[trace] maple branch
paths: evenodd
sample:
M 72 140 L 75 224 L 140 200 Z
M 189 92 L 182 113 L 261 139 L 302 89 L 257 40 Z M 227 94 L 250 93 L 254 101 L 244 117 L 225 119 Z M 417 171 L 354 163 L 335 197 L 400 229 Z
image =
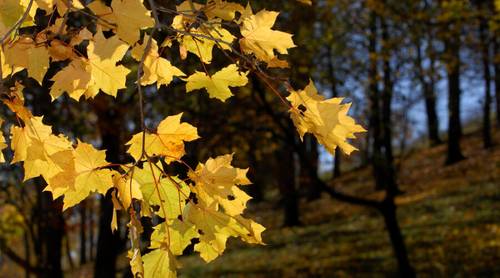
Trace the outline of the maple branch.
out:
M 3 45 L 6 39 L 10 36 L 12 32 L 18 28 L 24 21 L 27 17 L 30 11 L 33 4 L 34 0 L 30 0 L 30 2 L 29 2 L 26 10 L 23 14 L 21 18 L 8 30 L 0 40 L 0 51 L 3 52 Z M 3 73 L 1 55 L 0 56 L 0 93 L 3 94 L 4 86 Z
M 145 125 L 144 104 L 144 100 L 141 82 L 142 77 L 143 73 L 144 63 L 147 56 L 148 55 L 152 45 L 153 36 L 156 28 L 152 30 L 152 31 L 148 39 L 138 67 L 137 74 L 137 84 L 139 99 L 139 106 L 140 116 L 142 135 L 142 144 L 141 157 L 136 161 L 140 161 L 144 157 L 145 153 L 145 142 L 146 130 Z
M 22 16 L 7 32 L 0 40 L 0 44 L 3 45 L 6 39 L 10 36 L 12 32 L 18 28 L 22 24 L 29 14 L 30 11 L 33 4 L 34 0 L 30 0 L 30 2 L 29 2 L 25 12 L 24 12 Z

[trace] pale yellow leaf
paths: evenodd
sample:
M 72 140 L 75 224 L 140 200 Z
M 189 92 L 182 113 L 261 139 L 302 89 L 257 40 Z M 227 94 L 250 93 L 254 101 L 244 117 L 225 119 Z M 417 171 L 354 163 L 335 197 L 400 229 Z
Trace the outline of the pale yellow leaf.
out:
M 247 73 L 239 72 L 236 64 L 232 64 L 224 68 L 213 75 L 209 76 L 205 73 L 201 72 L 197 72 L 193 74 L 186 79 L 187 82 L 186 87 L 186 92 L 190 92 L 194 90 L 205 88 L 209 94 L 210 98 L 216 98 L 223 101 L 232 96 L 231 91 L 229 87 L 238 87 L 245 86 L 248 82 Z

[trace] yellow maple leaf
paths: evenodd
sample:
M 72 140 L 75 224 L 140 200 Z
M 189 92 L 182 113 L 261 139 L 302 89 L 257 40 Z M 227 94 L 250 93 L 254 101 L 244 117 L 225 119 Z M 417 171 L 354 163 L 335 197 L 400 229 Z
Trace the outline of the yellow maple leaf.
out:
M 231 50 L 230 44 L 234 41 L 235 38 L 230 32 L 223 28 L 214 24 L 214 27 L 210 28 L 191 28 L 188 32 L 193 35 L 184 35 L 180 41 L 182 46 L 188 51 L 194 54 L 199 57 L 201 61 L 207 64 L 211 63 L 213 57 L 212 56 L 213 48 L 216 44 L 225 50 Z
M 91 79 L 88 90 L 84 93 L 87 98 L 93 97 L 101 90 L 108 95 L 116 96 L 118 90 L 125 88 L 126 76 L 131 71 L 122 65 L 116 65 L 116 63 L 122 59 L 129 47 L 128 45 L 122 42 L 115 36 L 106 39 L 99 29 L 92 42 L 91 40 L 87 48 L 91 70 Z
M 147 254 L 142 257 L 144 262 L 144 278 L 155 278 L 159 277 L 166 278 L 176 278 L 176 269 L 178 265 L 173 255 L 168 249 L 160 248 L 154 250 Z
M 229 87 L 238 87 L 245 86 L 248 82 L 247 73 L 239 72 L 236 64 L 232 64 L 215 73 L 213 76 L 209 76 L 205 73 L 201 72 L 197 72 L 193 74 L 186 79 L 187 82 L 186 87 L 186 92 L 190 92 L 198 89 L 205 88 L 209 94 L 210 98 L 216 98 L 223 101 L 232 96 L 231 89 L 230 91 Z
M 5 56 L 3 52 L 3 47 L 0 47 L 0 56 L 1 64 L 0 64 L 2 71 L 2 78 L 6 78 L 8 76 L 12 73 L 12 68 L 7 64 L 6 64 L 5 60 Z
M 181 215 L 190 191 L 187 185 L 181 180 L 176 177 L 166 178 L 159 169 L 160 165 L 149 165 L 149 162 L 144 165 L 144 169 L 135 168 L 132 178 L 134 183 L 141 187 L 140 188 L 144 200 L 148 205 L 160 207 L 157 213 L 160 217 L 168 219 L 174 219 Z
M 205 14 L 206 14 L 208 19 L 210 20 L 216 17 L 229 21 L 234 20 L 236 12 L 242 13 L 245 9 L 241 4 L 235 3 L 222 0 L 209 0 L 204 10 Z
M 27 150 L 28 140 L 31 140 L 26 136 L 28 135 L 24 132 L 23 128 L 12 125 L 10 130 L 11 136 L 11 147 L 14 151 L 14 155 L 13 159 L 11 163 L 14 163 L 22 161 L 26 159 L 27 154 Z
M 67 166 L 68 162 L 64 155 L 69 153 L 71 156 L 71 142 L 63 136 L 56 136 L 52 134 L 43 139 L 40 139 L 36 136 L 31 135 L 27 151 L 27 155 L 24 161 L 24 168 L 25 172 L 24 181 L 41 175 L 47 182 L 55 176 L 64 171 L 65 166 Z
M 154 227 L 154 230 L 151 236 L 151 241 L 150 248 L 154 249 L 161 248 L 168 248 L 170 252 L 174 255 L 181 255 L 186 247 L 191 244 L 192 239 L 198 236 L 195 226 L 184 222 L 178 219 L 173 219 L 163 223 Z
M 4 98 L 3 101 L 9 108 L 11 111 L 15 113 L 18 118 L 19 118 L 24 122 L 28 122 L 33 116 L 31 112 L 24 105 L 24 100 L 23 91 L 24 87 L 21 83 L 16 82 L 14 87 L 10 88 L 10 93 L 8 98 Z
M 10 0 L 0 0 L 0 36 L 3 37 L 9 29 L 13 27 L 22 16 L 26 9 L 27 5 L 26 1 Z M 25 25 L 31 25 L 34 15 L 33 11 L 37 11 L 33 7 L 30 12 L 33 17 L 28 17 L 25 21 Z
M 74 163 L 76 175 L 75 179 L 74 190 L 69 190 L 64 193 L 64 210 L 79 203 L 91 193 L 95 191 L 104 195 L 113 185 L 113 175 L 119 175 L 117 172 L 103 168 L 110 164 L 105 159 L 105 151 L 98 151 L 90 144 L 79 142 L 73 154 L 74 155 L 75 163 Z
M 143 264 L 140 245 L 141 239 L 141 233 L 143 233 L 143 228 L 140 221 L 135 218 L 131 218 L 129 223 L 127 224 L 128 230 L 128 236 L 131 243 L 131 247 L 127 253 L 127 257 L 130 259 L 130 263 L 132 274 L 136 277 L 143 277 L 144 273 Z
M 51 88 L 50 93 L 53 101 L 65 92 L 69 93 L 69 96 L 77 101 L 79 100 L 81 96 L 85 93 L 88 87 L 91 80 L 91 68 L 89 63 L 82 59 L 78 58 L 73 60 L 70 64 L 55 74 L 51 79 L 54 83 Z
M 145 143 L 145 151 L 148 156 L 164 156 L 167 163 L 181 158 L 185 154 L 184 143 L 195 140 L 199 138 L 196 128 L 187 123 L 181 123 L 182 113 L 165 118 L 159 125 L 155 134 L 146 134 Z M 128 152 L 136 161 L 140 159 L 142 152 L 142 133 L 136 133 L 126 145 L 130 145 Z
M 241 27 L 241 33 L 243 37 L 240 41 L 240 46 L 244 53 L 255 55 L 257 59 L 266 62 L 272 61 L 275 57 L 274 50 L 281 54 L 287 54 L 289 48 L 296 47 L 292 39 L 292 35 L 284 32 L 273 30 L 271 29 L 274 24 L 279 13 L 277 12 L 262 10 L 255 15 L 251 15 L 244 18 Z
M 134 45 L 139 40 L 140 30 L 152 27 L 154 26 L 154 21 L 151 17 L 150 12 L 144 6 L 141 0 L 115 0 L 110 4 L 113 11 L 112 17 L 113 21 L 116 25 L 116 33 L 118 37 L 130 45 Z
M 116 27 L 115 18 L 114 20 L 113 10 L 102 1 L 100 0 L 95 0 L 87 5 L 87 7 L 101 20 L 97 21 L 97 22 L 101 28 L 105 31 L 107 31 L 112 29 Z
M 200 201 L 207 207 L 213 207 L 217 204 L 220 204 L 228 215 L 233 216 L 243 213 L 247 202 L 251 197 L 237 187 L 237 185 L 247 185 L 251 183 L 246 176 L 248 169 L 244 169 L 234 168 L 231 164 L 233 157 L 232 153 L 214 158 L 208 159 L 205 164 L 199 164 L 195 170 L 188 173 L 190 179 L 195 182 L 195 186 L 192 187 L 192 191 L 196 193 Z
M 346 114 L 350 108 L 350 104 L 342 104 L 342 98 L 334 98 L 325 100 L 323 96 L 319 95 L 312 81 L 309 84 L 304 90 L 295 91 L 291 90 L 290 94 L 287 98 L 291 103 L 293 107 L 290 109 L 291 117 L 298 131 L 301 139 L 306 132 L 312 133 L 325 148 L 332 154 L 334 154 L 336 147 L 339 146 L 344 153 L 348 154 L 357 149 L 348 143 L 346 139 L 355 138 L 354 133 L 363 132 L 366 130 L 361 126 L 356 124 L 354 120 Z
M 151 45 L 148 55 L 145 57 L 143 71 L 143 75 L 141 78 L 141 85 L 149 85 L 157 82 L 158 89 L 161 85 L 168 85 L 172 81 L 174 76 L 180 77 L 185 75 L 181 70 L 174 66 L 166 59 L 160 56 L 158 52 L 158 46 L 156 40 L 153 39 Z M 135 46 L 132 51 L 132 57 L 138 61 L 140 61 L 145 50 L 147 41 L 150 38 L 146 35 L 143 43 Z
M 251 243 L 263 244 L 261 237 L 261 233 L 265 230 L 261 225 L 252 221 L 239 216 L 232 217 L 213 208 L 202 207 L 189 203 L 184 210 L 183 218 L 186 222 L 194 225 L 199 233 L 198 237 L 200 242 L 196 244 L 194 248 L 206 262 L 210 262 L 224 252 L 228 237 L 240 237 L 245 241 Z
M 129 175 L 122 176 L 120 175 L 115 175 L 113 178 L 113 182 L 115 187 L 118 191 L 118 197 L 125 209 L 129 208 L 132 202 L 132 199 L 143 200 L 143 195 L 140 188 L 140 184 L 139 184 L 132 179 L 130 179 Z
M 52 129 L 50 126 L 43 124 L 42 117 L 34 117 L 24 120 L 25 126 L 21 128 L 13 126 L 11 129 L 12 140 L 11 145 L 14 152 L 14 158 L 12 162 L 24 161 L 23 165 L 24 169 L 24 181 L 41 175 L 47 181 L 64 171 L 67 161 L 61 154 L 72 150 L 71 142 L 65 137 L 61 135 L 57 136 L 52 134 Z
M 37 81 L 41 84 L 49 66 L 49 54 L 47 49 L 42 45 L 37 45 L 33 39 L 29 37 L 23 36 L 5 47 L 4 46 L 5 63 L 14 68 L 14 72 L 19 71 L 19 69 L 27 69 L 28 75 Z

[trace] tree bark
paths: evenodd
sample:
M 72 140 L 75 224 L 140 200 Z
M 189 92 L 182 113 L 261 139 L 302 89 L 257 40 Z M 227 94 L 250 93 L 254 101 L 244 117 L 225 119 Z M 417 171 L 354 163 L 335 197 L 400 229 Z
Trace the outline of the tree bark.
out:
M 279 157 L 284 159 L 279 164 L 279 189 L 281 194 L 284 211 L 284 226 L 288 227 L 300 225 L 299 214 L 298 199 L 298 195 L 296 189 L 296 167 L 293 152 L 290 148 L 285 146 L 281 151 L 281 155 Z
M 338 97 L 337 78 L 335 72 L 334 64 L 332 58 L 332 54 L 331 47 L 327 46 L 328 71 L 330 79 L 331 88 L 331 93 L 332 97 Z M 333 158 L 333 162 L 332 177 L 336 178 L 340 177 L 341 173 L 341 160 L 340 155 L 341 151 L 338 147 L 335 149 L 335 153 Z
M 394 84 L 392 78 L 391 57 L 389 41 L 390 40 L 388 27 L 384 19 L 381 20 L 382 30 L 382 37 L 384 53 L 383 68 L 383 83 L 382 100 L 381 117 L 377 116 L 381 121 L 380 125 L 381 127 L 381 136 L 380 141 L 382 144 L 381 148 L 382 156 L 381 162 L 384 164 L 380 167 L 384 169 L 385 177 L 384 185 L 387 190 L 394 190 L 394 194 L 400 193 L 396 181 L 396 175 L 394 165 L 394 160 L 392 146 L 392 104 Z
M 43 214 L 42 218 L 43 223 L 41 223 L 40 228 L 42 247 L 41 262 L 42 268 L 47 269 L 39 274 L 38 277 L 45 278 L 59 278 L 63 276 L 61 261 L 62 255 L 62 247 L 65 223 L 62 214 L 62 197 L 55 200 L 52 199 L 52 195 L 48 192 L 42 192 L 42 208 Z M 38 187 L 42 187 L 41 182 Z
M 378 82 L 378 72 L 377 68 L 378 64 L 377 41 L 377 17 L 373 11 L 370 16 L 370 27 L 368 51 L 369 51 L 369 67 L 368 71 L 369 93 L 369 103 L 370 109 L 369 124 L 369 128 L 372 138 L 372 149 L 371 160 L 373 168 L 373 172 L 375 179 L 376 189 L 380 190 L 384 189 L 386 180 L 384 170 L 381 166 L 383 163 L 382 147 L 383 143 L 381 139 L 382 132 L 381 127 L 380 99 L 380 94 Z
M 335 154 L 333 160 L 333 178 L 337 178 L 341 176 L 341 157 L 340 159 L 341 152 L 339 148 L 337 147 L 335 150 Z
M 423 66 L 423 62 L 421 46 L 421 42 L 418 38 L 415 43 L 416 45 L 416 59 L 418 79 L 421 85 L 425 104 L 427 119 L 428 138 L 431 146 L 435 146 L 441 144 L 441 140 L 439 136 L 439 122 L 436 110 L 436 98 L 434 88 L 434 60 L 431 56 L 430 67 L 431 67 L 429 80 L 426 80 L 425 72 Z M 428 44 L 431 43 L 429 38 Z
M 493 39 L 494 55 L 495 59 L 494 60 L 494 70 L 495 78 L 494 76 L 495 89 L 496 111 L 496 125 L 499 129 L 500 127 L 500 59 L 497 59 L 497 57 L 500 57 L 500 44 L 498 36 L 496 35 Z
M 491 122 L 490 118 L 491 110 L 491 80 L 490 65 L 489 50 L 490 46 L 489 39 L 489 30 L 487 18 L 483 15 L 480 19 L 479 31 L 480 39 L 482 62 L 483 66 L 484 82 L 485 92 L 483 112 L 483 146 L 487 149 L 492 147 Z
M 61 198 L 53 200 L 51 192 L 44 192 L 43 189 L 47 184 L 39 177 L 34 179 L 34 184 L 36 188 L 37 200 L 34 211 L 35 215 L 38 237 L 38 242 L 35 242 L 35 253 L 37 256 L 37 266 L 45 270 L 37 274 L 37 277 L 44 278 L 59 278 L 63 276 L 61 261 L 62 255 L 62 243 L 65 232 L 65 221 L 62 214 L 63 203 Z M 46 90 L 36 85 L 26 87 L 33 96 L 33 112 L 36 116 L 42 114 L 48 117 L 53 116 L 50 95 Z
M 399 272 L 399 277 L 417 277 L 414 270 L 410 263 L 406 246 L 397 218 L 396 211 L 397 213 L 397 206 L 395 205 L 393 196 L 388 195 L 380 207 L 379 210 L 383 217 L 387 231 L 388 231 L 393 250 L 397 260 Z
M 310 166 L 312 167 L 314 172 L 318 175 L 319 169 L 319 160 L 318 143 L 315 137 L 309 134 L 304 137 L 304 144 L 307 144 L 307 152 L 310 159 L 309 160 L 311 164 Z M 321 197 L 321 190 L 318 186 L 316 182 L 314 182 L 314 178 L 310 176 L 309 172 L 303 165 L 301 160 L 301 170 L 300 168 L 301 176 L 307 177 L 307 184 L 308 192 L 307 196 L 308 200 L 315 200 Z
M 88 237 L 89 245 L 89 260 L 93 261 L 92 260 L 94 259 L 95 239 L 94 214 L 95 214 L 93 208 L 94 208 L 93 204 L 94 206 L 93 200 L 88 207 L 89 223 L 89 239 Z
M 446 55 L 449 55 L 447 62 L 448 96 L 448 142 L 446 164 L 449 165 L 464 159 L 461 151 L 460 140 L 462 133 L 460 114 L 460 94 L 461 96 L 460 87 L 460 42 L 455 36 L 450 36 L 445 39 L 445 47 Z
M 80 220 L 81 218 L 80 225 L 80 265 L 84 265 L 86 263 L 87 257 L 87 238 L 86 234 L 87 224 L 87 210 L 86 205 L 87 201 L 83 200 L 80 204 Z
M 99 230 L 97 246 L 97 251 L 94 269 L 94 277 L 99 278 L 104 278 L 115 277 L 116 273 L 116 261 L 117 257 L 124 248 L 124 244 L 118 232 L 113 233 L 111 230 L 111 223 L 113 215 L 113 204 L 111 198 L 111 190 L 100 200 L 101 212 L 99 222 Z M 106 160 L 112 163 L 121 163 L 120 157 L 122 142 L 120 131 L 124 130 L 123 126 L 123 111 L 120 109 L 119 104 L 115 104 L 117 101 L 110 99 L 109 96 L 100 95 L 96 98 L 93 106 L 98 118 L 98 126 L 102 141 L 102 148 L 106 150 Z

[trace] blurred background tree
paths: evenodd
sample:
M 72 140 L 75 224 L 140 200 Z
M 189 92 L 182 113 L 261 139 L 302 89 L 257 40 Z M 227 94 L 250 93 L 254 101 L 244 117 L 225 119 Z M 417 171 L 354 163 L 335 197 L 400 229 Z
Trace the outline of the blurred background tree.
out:
M 337 219 L 358 215 L 361 228 L 356 230 L 363 236 L 373 221 L 379 221 L 386 233 L 377 235 L 367 246 L 375 245 L 382 237 L 392 247 L 390 269 L 380 269 L 368 262 L 363 270 L 368 274 L 381 273 L 412 277 L 416 272 L 490 274 L 500 270 L 486 263 L 472 269 L 455 269 L 453 264 L 464 263 L 465 259 L 449 259 L 443 254 L 436 269 L 425 266 L 416 239 L 426 234 L 425 228 L 416 234 L 410 233 L 411 245 L 404 242 L 408 219 L 440 214 L 416 209 L 412 215 L 404 207 L 403 216 L 399 215 L 398 205 L 420 201 L 439 188 L 430 180 L 420 181 L 433 173 L 450 189 L 460 183 L 448 178 L 475 165 L 487 173 L 469 171 L 461 177 L 486 186 L 483 191 L 498 199 L 498 186 L 490 188 L 491 183 L 498 185 L 500 164 L 497 144 L 500 121 L 500 73 L 499 8 L 493 1 L 435 0 L 318 0 L 309 5 L 287 0 L 273 1 L 251 1 L 255 9 L 281 10 L 278 29 L 295 34 L 294 41 L 300 48 L 293 49 L 288 60 L 291 67 L 272 71 L 273 77 L 291 76 L 290 83 L 296 88 L 305 88 L 309 76 L 313 77 L 319 90 L 327 97 L 342 97 L 354 101 L 353 114 L 369 132 L 354 143 L 360 151 L 348 158 L 339 151 L 332 157 L 309 135 L 300 141 L 285 106 L 272 90 L 285 94 L 285 88 L 261 80 L 254 74 L 250 75 L 251 86 L 241 89 L 225 104 L 209 99 L 208 94 L 185 94 L 182 82 L 175 80 L 169 87 L 148 87 L 145 91 L 148 124 L 156 125 L 164 115 L 184 112 L 185 119 L 197 127 L 202 140 L 190 145 L 191 163 L 229 152 L 237 153 L 236 166 L 250 169 L 250 178 L 254 184 L 247 192 L 253 197 L 251 214 L 262 217 L 270 230 L 268 238 L 271 249 L 277 240 L 272 236 L 285 234 L 290 230 L 306 237 L 318 227 L 334 227 Z M 2 268 L 9 277 L 20 276 L 18 269 L 25 269 L 24 276 L 49 277 L 110 277 L 131 275 L 124 260 L 127 242 L 125 221 L 119 221 L 118 231 L 112 233 L 109 226 L 112 216 L 111 196 L 90 199 L 63 214 L 61 200 L 53 200 L 49 193 L 41 191 L 40 179 L 21 187 L 22 175 L 19 167 L 1 167 L 1 187 L 4 203 L 0 204 L 0 247 Z M 44 113 L 57 131 L 97 144 L 106 149 L 108 161 L 119 163 L 130 161 L 122 147 L 139 128 L 138 115 L 135 111 L 136 96 L 131 89 L 119 94 L 117 100 L 103 94 L 91 101 L 78 103 L 64 96 L 52 103 L 45 89 L 19 73 L 17 78 L 27 84 L 27 103 L 36 115 Z M 336 272 L 337 263 L 315 266 L 312 262 L 291 273 L 277 266 L 266 272 L 271 262 L 260 266 L 257 273 L 265 276 L 311 274 L 328 277 Z M 482 220 L 495 227 L 491 233 L 493 250 L 480 258 L 498 262 L 499 238 L 498 216 L 489 203 L 478 215 L 489 215 Z M 186 273 L 200 276 L 225 274 L 221 265 L 199 267 L 190 260 L 191 247 L 186 250 Z M 338 256 L 354 256 L 361 252 L 356 242 L 350 242 Z M 327 244 L 343 246 L 341 242 L 330 242 L 323 238 L 310 244 L 326 253 Z M 75 25 L 83 24 L 87 17 L 72 12 L 67 19 Z M 173 9 L 180 1 L 159 0 L 157 6 Z M 222 53 L 214 53 L 214 65 L 223 65 L 225 58 Z M 359 268 L 345 268 L 342 273 L 349 276 L 359 274 Z M 167 23 L 171 15 L 162 12 L 161 19 Z M 175 64 L 177 55 L 163 53 Z M 143 222 L 145 229 L 151 230 L 152 223 Z M 331 204 L 343 209 L 330 212 Z M 51 20 L 40 13 L 37 20 Z M 187 59 L 195 68 L 195 60 L 188 55 Z M 234 244 L 235 254 L 244 247 Z M 49 74 L 42 85 L 51 83 Z M 283 236 L 293 242 L 301 240 Z M 363 259 L 353 261 L 364 265 Z M 9 161 L 12 153 L 5 153 Z

